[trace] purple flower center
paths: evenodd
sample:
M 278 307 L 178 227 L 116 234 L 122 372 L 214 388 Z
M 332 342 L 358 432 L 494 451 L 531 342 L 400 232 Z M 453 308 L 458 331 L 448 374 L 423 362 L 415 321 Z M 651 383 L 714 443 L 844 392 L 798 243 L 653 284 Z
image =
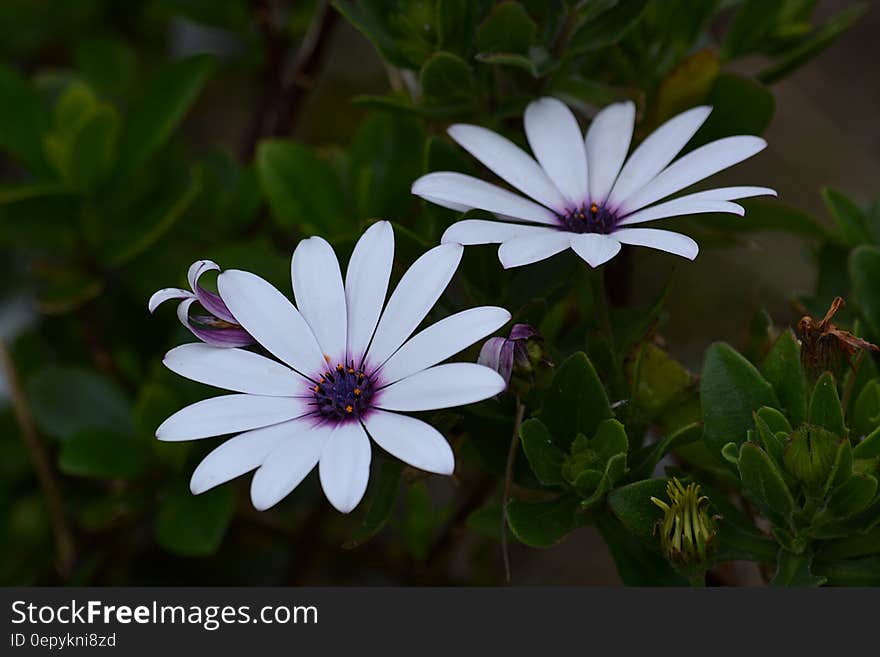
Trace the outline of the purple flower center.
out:
M 339 364 L 333 369 L 329 369 L 318 377 L 316 384 L 312 389 L 318 412 L 324 418 L 334 420 L 342 420 L 352 418 L 358 418 L 369 409 L 375 390 L 374 384 L 370 377 L 361 370 L 355 368 L 353 362 L 347 365 Z
M 614 212 L 606 207 L 594 203 L 588 206 L 583 205 L 570 211 L 563 215 L 559 215 L 562 222 L 569 231 L 577 233 L 593 233 L 608 234 L 612 232 L 617 225 L 619 219 Z

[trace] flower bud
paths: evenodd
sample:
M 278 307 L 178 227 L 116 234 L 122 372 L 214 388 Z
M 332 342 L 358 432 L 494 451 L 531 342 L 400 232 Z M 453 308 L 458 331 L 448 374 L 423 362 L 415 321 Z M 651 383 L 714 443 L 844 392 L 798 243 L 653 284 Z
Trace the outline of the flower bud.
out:
M 714 516 L 710 513 L 708 497 L 702 495 L 698 484 L 692 483 L 685 487 L 676 477 L 668 482 L 666 491 L 669 502 L 651 496 L 651 501 L 665 513 L 655 528 L 655 533 L 659 532 L 662 552 L 667 560 L 680 571 L 690 576 L 702 574 L 709 566 L 711 557 L 716 547 L 717 523 L 718 516 Z
M 783 462 L 786 470 L 809 490 L 815 490 L 821 488 L 826 481 L 832 469 L 839 442 L 839 438 L 829 431 L 821 427 L 810 425 L 803 425 L 791 433 L 783 453 Z
M 534 375 L 537 368 L 546 362 L 543 356 L 542 338 L 533 326 L 526 324 L 514 324 L 507 338 L 493 337 L 485 342 L 478 358 L 478 363 L 496 370 L 518 394 L 525 394 L 534 381 Z

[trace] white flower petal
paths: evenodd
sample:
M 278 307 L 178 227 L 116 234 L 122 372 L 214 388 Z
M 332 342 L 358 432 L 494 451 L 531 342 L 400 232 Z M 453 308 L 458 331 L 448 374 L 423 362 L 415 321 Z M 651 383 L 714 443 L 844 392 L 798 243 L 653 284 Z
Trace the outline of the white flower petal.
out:
M 542 168 L 533 158 L 508 139 L 488 129 L 472 125 L 458 124 L 450 127 L 447 132 L 461 146 L 506 182 L 546 206 L 560 212 L 565 211 L 566 201 Z
M 210 260 L 200 260 L 193 263 L 188 270 L 188 279 L 191 289 L 195 292 L 200 276 L 209 271 L 220 271 L 220 268 L 218 264 Z
M 301 395 L 305 392 L 308 382 L 295 372 L 287 367 L 263 356 L 242 349 L 218 347 L 200 343 L 191 343 L 174 348 L 167 353 L 163 362 L 168 369 L 188 379 L 227 390 L 258 395 L 287 397 Z
M 588 163 L 590 202 L 602 205 L 609 194 L 622 167 L 631 142 L 635 118 L 635 105 L 630 101 L 609 105 L 597 114 L 590 125 L 585 140 L 585 145 Z
M 421 177 L 413 183 L 412 194 L 434 201 L 440 200 L 442 205 L 456 209 L 480 209 L 528 222 L 555 225 L 559 223 L 555 214 L 547 208 L 512 192 L 469 175 L 453 172 L 434 172 Z
M 194 294 L 192 292 L 178 288 L 163 288 L 154 293 L 151 297 L 148 303 L 148 308 L 150 313 L 154 313 L 157 307 L 166 301 L 171 300 L 187 299 L 194 298 Z
M 641 223 L 676 216 L 706 213 L 725 213 L 736 214 L 741 216 L 745 214 L 745 210 L 739 205 L 726 201 L 702 199 L 695 199 L 685 196 L 642 209 L 624 217 L 618 224 L 619 226 Z
M 505 269 L 525 265 L 548 258 L 569 248 L 572 233 L 565 231 L 557 231 L 547 235 L 517 237 L 500 245 L 498 253 L 499 259 Z
M 754 186 L 733 186 L 729 187 L 710 189 L 690 194 L 679 198 L 684 199 L 686 198 L 694 200 L 713 200 L 730 201 L 748 198 L 758 196 L 777 196 L 777 192 L 771 188 Z
M 324 446 L 332 430 L 332 425 L 317 424 L 310 419 L 280 425 L 284 428 L 285 435 L 272 451 L 264 457 L 262 464 L 255 474 L 251 483 L 251 500 L 256 509 L 262 511 L 272 507 L 293 491 L 312 470 L 318 462 Z
M 711 113 L 711 107 L 699 106 L 684 112 L 667 121 L 644 140 L 628 159 L 612 189 L 607 204 L 613 208 L 617 207 L 626 199 L 645 185 L 669 164 L 693 136 Z
M 531 102 L 526 109 L 524 119 L 525 132 L 530 146 L 538 161 L 559 190 L 572 206 L 578 207 L 587 202 L 589 194 L 587 171 L 587 161 L 583 138 L 580 128 L 571 110 L 564 103 L 554 98 L 546 97 Z
M 227 440 L 212 451 L 203 459 L 193 473 L 190 483 L 190 490 L 197 495 L 259 467 L 276 446 L 284 439 L 290 437 L 301 420 L 291 421 L 243 433 Z
M 319 472 L 321 484 L 328 501 L 341 513 L 348 513 L 354 509 L 361 500 L 366 490 L 369 478 L 371 455 L 370 441 L 361 425 L 355 421 L 336 425 L 324 446 L 320 457 Z
M 575 235 L 571 237 L 571 248 L 584 260 L 592 267 L 597 267 L 613 258 L 620 250 L 621 246 L 619 242 L 613 238 L 606 235 L 587 233 Z
M 164 421 L 156 431 L 156 437 L 163 441 L 184 441 L 240 432 L 276 424 L 300 417 L 313 410 L 312 399 L 307 397 L 273 397 L 244 394 L 234 394 L 211 398 L 193 404 L 182 409 Z
M 464 405 L 487 399 L 502 392 L 506 386 L 504 379 L 496 372 L 487 367 L 472 363 L 449 363 L 424 370 L 382 389 L 376 393 L 374 404 L 377 408 L 394 411 L 419 411 L 446 408 Z
M 445 244 L 433 248 L 418 258 L 403 276 L 390 298 L 377 327 L 368 351 L 368 361 L 375 368 L 385 362 L 403 343 L 413 332 L 441 296 L 455 272 L 462 257 L 463 247 L 456 244 Z
M 392 383 L 439 363 L 456 354 L 499 328 L 509 321 L 512 315 L 503 308 L 486 306 L 466 310 L 447 317 L 428 327 L 411 338 L 392 355 L 380 370 L 381 380 L 385 383 Z
M 300 241 L 294 252 L 291 264 L 291 273 L 297 308 L 310 327 L 324 355 L 335 361 L 345 358 L 346 344 L 347 321 L 346 298 L 342 280 L 342 275 L 336 255 L 329 243 L 319 237 L 312 237 Z
M 696 242 L 689 237 L 675 232 L 657 229 L 639 228 L 624 228 L 613 233 L 612 237 L 624 244 L 643 246 L 661 250 L 693 260 L 698 254 L 699 248 Z
M 554 228 L 474 219 L 457 221 L 445 231 L 441 239 L 441 243 L 458 243 L 466 246 L 470 245 L 500 243 L 519 237 L 544 235 L 560 232 Z
M 718 140 L 705 145 L 685 155 L 669 166 L 643 187 L 623 201 L 620 208 L 621 213 L 628 213 L 650 204 L 746 159 L 766 148 L 766 142 L 761 138 L 753 136 L 735 136 Z
M 466 205 L 447 200 L 437 197 L 425 194 L 418 194 L 421 198 L 442 207 L 462 213 L 469 211 L 472 208 Z M 415 191 L 411 192 L 415 194 Z
M 445 475 L 452 475 L 455 465 L 455 459 L 453 451 L 443 435 L 432 426 L 418 419 L 403 415 L 375 410 L 365 418 L 366 428 L 373 440 L 387 452 L 411 466 L 427 472 Z
M 393 262 L 394 246 L 394 236 L 391 224 L 386 221 L 380 221 L 375 223 L 366 230 L 355 246 L 348 264 L 345 282 L 345 290 L 348 313 L 348 357 L 361 361 L 372 338 L 382 310 L 386 295 Z
M 227 270 L 218 276 L 218 286 L 222 296 L 230 311 L 244 329 L 261 345 L 281 360 L 306 376 L 313 376 L 325 367 L 323 354 L 310 327 L 294 306 L 279 290 L 263 279 L 251 273 L 237 270 Z

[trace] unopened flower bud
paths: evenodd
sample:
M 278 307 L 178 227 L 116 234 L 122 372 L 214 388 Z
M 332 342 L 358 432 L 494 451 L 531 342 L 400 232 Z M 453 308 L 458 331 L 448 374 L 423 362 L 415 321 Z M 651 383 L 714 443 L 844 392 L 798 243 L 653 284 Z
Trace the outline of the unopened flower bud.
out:
M 532 384 L 535 371 L 539 365 L 545 363 L 541 336 L 534 327 L 528 324 L 514 324 L 507 338 L 493 337 L 485 342 L 478 358 L 478 363 L 496 370 L 511 387 L 516 387 L 518 393 L 522 393 Z
M 655 528 L 655 532 L 659 532 L 661 548 L 666 559 L 680 571 L 690 576 L 702 574 L 710 565 L 710 559 L 716 547 L 717 523 L 718 516 L 713 516 L 710 511 L 708 497 L 702 495 L 698 484 L 692 483 L 685 487 L 678 479 L 674 478 L 667 483 L 668 502 L 651 496 L 651 501 L 663 511 L 664 515 Z
M 783 454 L 783 462 L 786 470 L 808 489 L 816 489 L 821 487 L 827 479 L 832 468 L 839 443 L 839 438 L 829 431 L 821 427 L 809 425 L 803 425 L 791 433 Z

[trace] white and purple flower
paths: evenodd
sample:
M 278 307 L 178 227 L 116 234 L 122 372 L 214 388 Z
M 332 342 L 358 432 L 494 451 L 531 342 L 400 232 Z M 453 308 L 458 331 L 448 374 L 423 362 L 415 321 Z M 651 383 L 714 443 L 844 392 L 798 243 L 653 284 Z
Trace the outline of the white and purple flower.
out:
M 200 260 L 191 265 L 188 272 L 189 290 L 178 288 L 162 288 L 152 295 L 148 303 L 149 312 L 154 313 L 157 307 L 168 300 L 182 300 L 178 305 L 177 314 L 182 324 L 198 338 L 208 344 L 220 347 L 243 347 L 253 345 L 255 341 L 237 322 L 219 295 L 203 288 L 199 283 L 200 276 L 209 271 L 220 271 L 219 265 L 209 260 Z M 198 303 L 207 314 L 191 314 L 192 306 Z
M 250 495 L 256 509 L 268 509 L 289 494 L 317 464 L 324 494 L 335 508 L 347 514 L 360 502 L 367 486 L 372 452 L 369 436 L 387 452 L 414 467 L 446 476 L 454 471 L 454 453 L 442 434 L 425 422 L 402 413 L 455 407 L 487 399 L 504 390 L 505 382 L 497 372 L 475 363 L 441 363 L 509 322 L 510 314 L 500 307 L 479 307 L 456 313 L 412 335 L 444 291 L 459 265 L 463 248 L 456 244 L 441 245 L 426 252 L 407 270 L 385 305 L 394 251 L 394 234 L 389 222 L 377 222 L 364 233 L 351 256 L 344 282 L 336 254 L 326 241 L 315 236 L 300 242 L 292 257 L 292 279 L 296 307 L 281 292 L 257 275 L 230 269 L 217 278 L 221 298 L 237 322 L 276 360 L 242 349 L 188 343 L 170 351 L 164 361 L 167 367 L 181 376 L 236 393 L 200 401 L 172 415 L 155 432 L 160 441 L 182 441 L 238 433 L 211 452 L 194 471 L 190 486 L 195 495 L 255 469 Z
M 530 264 L 571 248 L 593 268 L 607 262 L 619 252 L 622 244 L 647 246 L 694 260 L 699 250 L 694 240 L 677 232 L 636 226 L 646 222 L 674 216 L 713 212 L 744 215 L 743 207 L 731 201 L 761 195 L 776 195 L 774 190 L 762 187 L 726 187 L 697 192 L 659 203 L 664 199 L 765 149 L 767 142 L 756 136 L 731 136 L 701 146 L 672 162 L 709 116 L 711 107 L 695 107 L 667 121 L 644 140 L 627 159 L 635 121 L 635 105 L 631 102 L 614 103 L 597 114 L 584 137 L 570 108 L 555 98 L 541 98 L 529 104 L 524 117 L 525 132 L 534 158 L 507 139 L 487 129 L 471 125 L 452 125 L 448 131 L 451 137 L 490 170 L 531 199 L 471 176 L 452 172 L 432 172 L 415 181 L 411 192 L 431 202 L 461 212 L 479 208 L 493 213 L 503 221 L 462 220 L 449 227 L 440 241 L 465 245 L 500 243 L 499 258 L 505 268 Z

